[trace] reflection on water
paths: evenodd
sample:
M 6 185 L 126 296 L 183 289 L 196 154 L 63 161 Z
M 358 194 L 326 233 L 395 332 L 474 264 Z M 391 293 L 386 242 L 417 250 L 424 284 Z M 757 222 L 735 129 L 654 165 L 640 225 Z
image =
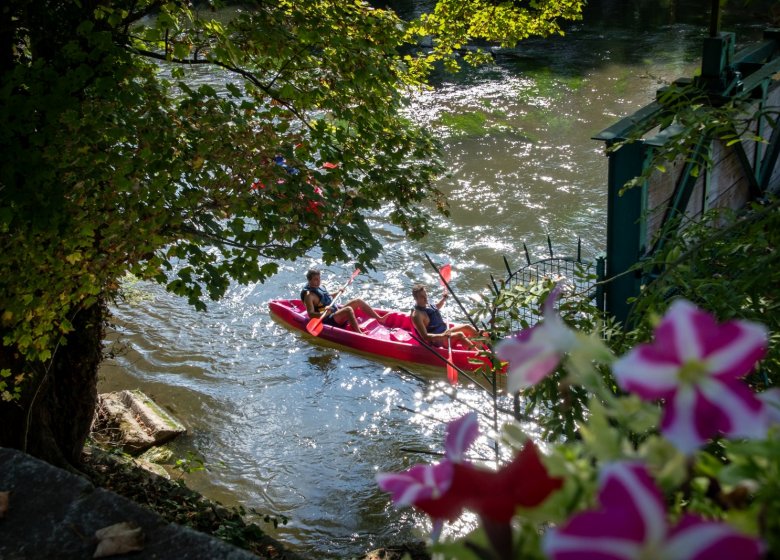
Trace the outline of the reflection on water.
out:
M 408 374 L 399 368 L 305 341 L 269 318 L 266 302 L 299 293 L 307 267 L 320 265 L 315 254 L 294 263 L 280 263 L 280 273 L 265 285 L 233 286 L 223 301 L 210 304 L 208 313 L 196 314 L 182 301 L 152 286 L 135 287 L 149 296 L 115 305 L 116 337 L 124 342 L 127 351 L 103 365 L 101 391 L 140 387 L 185 422 L 190 432 L 174 444 L 179 457 L 192 450 L 204 458 L 210 470 L 187 477 L 194 487 L 223 502 L 288 516 L 291 522 L 275 531 L 277 538 L 317 558 L 344 558 L 385 544 L 422 538 L 428 529 L 427 520 L 412 512 L 394 510 L 374 482 L 374 474 L 433 459 L 442 450 L 443 423 L 472 409 L 490 411 L 490 400 L 476 388 L 458 387 L 455 402 L 442 374 L 432 387 L 430 373 Z M 503 255 L 519 264 L 524 241 L 534 256 L 545 255 L 547 233 L 558 253 L 572 255 L 581 236 L 584 258 L 591 259 L 604 249 L 606 161 L 602 145 L 589 137 L 650 101 L 660 86 L 694 71 L 703 27 L 696 18 L 683 18 L 679 10 L 652 30 L 637 24 L 635 10 L 621 10 L 622 1 L 591 3 L 601 16 L 620 13 L 622 29 L 594 20 L 575 25 L 564 39 L 527 42 L 513 54 L 499 57 L 500 65 L 453 77 L 415 99 L 409 114 L 443 137 L 451 174 L 438 184 L 450 199 L 452 217 L 431 215 L 431 234 L 420 243 L 407 240 L 378 213 L 371 224 L 386 249 L 375 270 L 356 279 L 349 293 L 382 308 L 410 309 L 412 283 L 423 281 L 437 294 L 438 281 L 427 267 L 423 252 L 454 265 L 453 287 L 464 301 L 486 289 L 490 274 L 503 275 Z M 326 268 L 323 279 L 327 286 L 342 285 L 352 269 L 348 266 Z M 493 457 L 487 436 L 476 451 L 480 457 Z M 474 521 L 466 517 L 449 531 L 465 531 Z M 445 308 L 450 319 L 462 320 L 453 304 Z M 635 7 L 659 3 L 625 2 Z

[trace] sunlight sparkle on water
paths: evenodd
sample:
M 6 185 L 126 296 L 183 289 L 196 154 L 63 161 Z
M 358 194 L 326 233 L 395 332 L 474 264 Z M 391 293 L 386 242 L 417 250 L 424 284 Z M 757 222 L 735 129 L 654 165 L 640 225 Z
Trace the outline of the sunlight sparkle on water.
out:
M 207 314 L 198 314 L 158 286 L 143 285 L 133 302 L 114 306 L 118 332 L 129 341 L 130 353 L 104 365 L 113 385 L 141 386 L 175 409 L 194 429 L 183 443 L 202 453 L 210 465 L 222 461 L 227 467 L 202 479 L 200 487 L 213 497 L 239 501 L 242 505 L 289 514 L 293 522 L 272 533 L 310 557 L 325 558 L 362 556 L 370 542 L 424 539 L 431 527 L 427 517 L 412 510 L 394 511 L 389 499 L 378 490 L 372 475 L 431 460 L 431 456 L 407 452 L 405 448 L 442 452 L 445 422 L 473 409 L 485 412 L 493 408 L 486 394 L 462 383 L 453 389 L 444 382 L 431 385 L 374 361 L 307 341 L 268 318 L 267 304 L 271 299 L 295 297 L 303 284 L 303 271 L 312 265 L 324 268 L 326 285 L 334 291 L 351 273 L 351 265 L 322 265 L 322 253 L 314 249 L 292 262 L 279 262 L 279 274 L 263 284 L 230 285 L 225 301 L 210 303 Z M 458 274 L 453 287 L 464 303 L 481 292 L 493 273 L 504 274 L 503 257 L 516 264 L 524 259 L 522 244 L 526 242 L 532 259 L 548 256 L 546 237 L 550 234 L 556 254 L 572 255 L 581 236 L 584 256 L 604 252 L 607 162 L 603 144 L 590 137 L 653 100 L 660 85 L 691 74 L 700 50 L 700 30 L 674 24 L 655 31 L 576 30 L 560 40 L 524 43 L 521 55 L 500 68 L 493 66 L 463 73 L 433 90 L 418 93 L 408 109 L 408 117 L 443 140 L 445 165 L 452 174 L 435 183 L 450 201 L 451 217 L 443 217 L 424 204 L 431 233 L 421 241 L 408 239 L 401 228 L 389 222 L 390 204 L 369 215 L 369 226 L 384 248 L 374 270 L 364 271 L 348 291 L 347 297 L 361 297 L 381 308 L 408 311 L 412 304 L 409 287 L 421 280 L 438 294 L 439 280 L 421 255 L 428 252 L 436 262 L 450 261 Z M 493 458 L 494 426 L 486 419 L 473 458 Z M 472 515 L 445 529 L 445 537 L 465 534 L 477 525 Z M 456 304 L 445 307 L 447 319 L 461 321 Z M 204 76 L 204 83 L 223 84 L 223 77 Z M 539 441 L 533 422 L 521 428 Z M 694 34 L 697 45 L 693 56 L 687 50 Z

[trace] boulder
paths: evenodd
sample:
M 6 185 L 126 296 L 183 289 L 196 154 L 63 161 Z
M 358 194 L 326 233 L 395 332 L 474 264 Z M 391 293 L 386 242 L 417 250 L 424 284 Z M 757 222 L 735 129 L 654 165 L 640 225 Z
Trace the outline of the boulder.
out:
M 136 459 L 155 464 L 165 464 L 171 462 L 173 459 L 174 455 L 173 451 L 168 448 L 163 446 L 164 447 L 151 447 Z
M 171 558 L 195 560 L 229 559 L 234 560 L 257 560 L 257 556 L 209 536 L 178 525 L 166 522 L 156 514 L 114 493 L 95 487 L 83 478 L 38 460 L 16 450 L 0 448 L 0 490 L 8 499 L 7 511 L 0 521 L 0 557 L 4 560 L 27 560 L 37 558 L 56 558 L 60 560 L 80 560 L 93 557 L 100 548 L 111 544 L 116 551 L 116 542 L 107 544 L 107 540 L 125 540 L 121 549 L 133 555 L 122 554 L 117 558 Z
M 147 429 L 154 441 L 154 445 L 160 445 L 181 434 L 186 433 L 186 428 L 179 421 L 139 390 L 125 390 L 118 393 L 122 402 L 134 413 L 136 417 Z
M 117 445 L 126 452 L 136 454 L 169 441 L 178 435 L 186 432 L 186 428 L 179 421 L 139 390 L 126 390 L 118 392 L 99 394 L 98 408 L 93 428 L 93 438 L 102 444 Z

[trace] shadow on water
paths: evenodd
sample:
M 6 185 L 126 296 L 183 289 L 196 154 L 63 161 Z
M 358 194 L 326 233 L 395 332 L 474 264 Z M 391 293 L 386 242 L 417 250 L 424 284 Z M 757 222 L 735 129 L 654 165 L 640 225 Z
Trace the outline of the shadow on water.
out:
M 333 354 L 324 354 L 320 356 L 310 356 L 307 360 L 311 365 L 322 373 L 326 373 L 329 371 L 333 370 L 335 366 L 336 358 Z

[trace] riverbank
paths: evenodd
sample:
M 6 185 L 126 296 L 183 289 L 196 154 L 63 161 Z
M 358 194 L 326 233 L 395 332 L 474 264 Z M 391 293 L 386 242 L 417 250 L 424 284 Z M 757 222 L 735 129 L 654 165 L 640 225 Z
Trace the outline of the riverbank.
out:
M 262 559 L 275 560 L 306 560 L 303 556 L 289 550 L 280 542 L 267 535 L 259 525 L 244 520 L 245 512 L 238 508 L 229 508 L 209 499 L 190 489 L 181 482 L 168 479 L 154 474 L 140 467 L 130 458 L 124 455 L 111 453 L 93 445 L 88 445 L 82 455 L 82 470 L 94 485 L 116 493 L 160 515 L 164 520 L 185 526 L 220 539 L 250 552 Z M 422 542 L 384 548 L 366 553 L 362 560 L 400 560 L 408 553 L 411 560 L 431 560 Z M 266 522 L 274 523 L 279 521 L 269 517 Z
M 105 451 L 95 446 L 87 446 L 82 455 L 82 470 L 94 485 L 109 490 L 153 511 L 166 520 L 218 538 L 224 541 L 249 551 L 261 558 L 296 560 L 304 560 L 302 556 L 285 549 L 283 545 L 265 534 L 260 526 L 244 521 L 243 512 L 237 508 L 228 508 L 205 498 L 179 482 L 156 475 L 140 467 L 129 457 Z

